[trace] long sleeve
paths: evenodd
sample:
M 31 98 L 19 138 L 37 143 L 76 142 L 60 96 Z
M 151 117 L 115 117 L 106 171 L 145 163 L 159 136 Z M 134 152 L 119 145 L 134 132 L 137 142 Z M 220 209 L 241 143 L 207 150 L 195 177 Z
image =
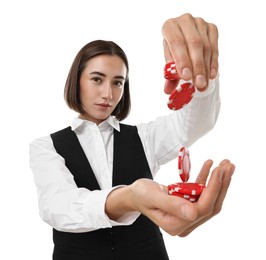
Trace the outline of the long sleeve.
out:
M 189 147 L 196 141 L 212 129 L 215 125 L 219 114 L 221 102 L 219 92 L 219 79 L 218 77 L 214 80 L 210 80 L 209 86 L 207 90 L 203 92 L 196 91 L 194 96 L 190 103 L 185 106 L 184 108 L 171 113 L 169 116 L 162 116 L 153 121 L 148 124 L 142 124 L 138 125 L 138 131 L 144 147 L 151 170 L 154 176 L 162 164 L 164 164 L 176 158 L 178 154 L 179 149 L 183 146 Z
M 125 216 L 116 222 L 109 219 L 105 213 L 105 202 L 108 195 L 115 187 L 106 188 L 102 190 L 93 191 L 83 188 L 78 188 L 74 181 L 73 176 L 65 165 L 64 159 L 56 152 L 53 146 L 50 136 L 37 139 L 30 144 L 30 166 L 34 174 L 34 178 L 38 193 L 39 211 L 41 218 L 47 223 L 59 231 L 76 232 L 85 232 L 117 225 L 128 225 L 132 223 L 139 214 L 138 213 Z

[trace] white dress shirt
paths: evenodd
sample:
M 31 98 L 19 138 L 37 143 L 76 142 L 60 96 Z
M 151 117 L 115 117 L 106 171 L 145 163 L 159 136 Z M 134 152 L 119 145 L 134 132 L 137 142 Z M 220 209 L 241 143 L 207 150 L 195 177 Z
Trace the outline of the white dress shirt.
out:
M 76 134 L 83 149 L 89 161 L 93 171 L 102 190 L 91 191 L 85 188 L 78 188 L 74 181 L 73 176 L 65 165 L 64 159 L 56 152 L 50 135 L 34 140 L 30 145 L 30 166 L 33 172 L 38 193 L 39 211 L 42 219 L 54 228 L 60 231 L 75 232 L 85 232 L 118 225 L 129 225 L 133 223 L 140 214 L 135 212 L 125 215 L 116 221 L 110 220 L 105 213 L 105 204 L 108 194 L 117 187 L 112 187 L 113 149 L 113 129 L 120 130 L 118 122 L 111 116 L 99 125 L 79 118 L 75 118 L 72 123 L 72 129 Z M 212 129 L 216 122 L 220 108 L 219 83 L 218 79 L 210 81 L 209 88 L 203 92 L 196 92 L 191 102 L 182 109 L 171 113 L 167 116 L 160 117 L 153 121 L 146 124 L 141 124 L 137 125 L 138 132 L 142 142 L 152 175 L 155 176 L 161 165 L 177 158 L 178 152 L 181 146 L 188 147 L 198 139 Z

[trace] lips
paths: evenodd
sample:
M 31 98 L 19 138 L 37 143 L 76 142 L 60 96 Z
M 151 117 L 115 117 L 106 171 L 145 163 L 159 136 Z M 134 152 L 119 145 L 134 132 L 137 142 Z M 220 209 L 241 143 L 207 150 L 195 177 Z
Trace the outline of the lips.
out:
M 95 105 L 105 108 L 110 108 L 111 106 L 111 104 L 107 103 L 100 103 Z

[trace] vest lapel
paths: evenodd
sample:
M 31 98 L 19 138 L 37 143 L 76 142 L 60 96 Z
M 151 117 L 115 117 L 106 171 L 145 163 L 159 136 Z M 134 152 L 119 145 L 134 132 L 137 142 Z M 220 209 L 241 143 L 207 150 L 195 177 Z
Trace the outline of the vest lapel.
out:
M 113 174 L 112 186 L 123 185 L 129 185 L 138 179 L 143 178 L 147 178 L 152 179 L 152 177 L 140 138 L 137 132 L 137 128 L 129 125 L 120 124 L 120 132 L 114 129 L 114 143 Z M 73 175 L 77 186 L 86 188 L 90 190 L 100 190 L 100 187 L 95 176 L 88 160 L 83 150 L 75 133 L 68 127 L 51 135 L 56 151 L 65 159 L 65 164 Z
M 135 126 L 120 124 L 120 132 L 114 130 L 114 147 L 113 170 L 113 186 L 122 185 L 129 185 L 138 179 L 143 178 L 147 178 L 152 179 L 152 176 L 150 170 L 144 151 L 139 135 Z
M 62 130 L 51 135 L 56 151 L 65 159 L 65 163 L 68 168 L 73 175 L 76 183 L 78 187 L 82 187 L 86 188 L 90 190 L 100 190 L 100 187 L 98 183 L 88 160 L 83 150 L 75 133 L 69 127 Z

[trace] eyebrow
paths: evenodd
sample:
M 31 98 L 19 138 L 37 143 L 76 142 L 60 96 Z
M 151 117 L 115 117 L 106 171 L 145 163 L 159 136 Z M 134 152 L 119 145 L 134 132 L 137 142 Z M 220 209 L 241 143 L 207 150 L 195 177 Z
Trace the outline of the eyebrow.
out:
M 105 76 L 103 77 L 107 76 L 103 73 L 96 71 L 94 71 L 90 73 L 90 75 L 95 74 L 99 75 L 100 76 Z M 113 78 L 119 79 L 123 79 L 124 80 L 126 79 L 122 76 L 116 76 Z

